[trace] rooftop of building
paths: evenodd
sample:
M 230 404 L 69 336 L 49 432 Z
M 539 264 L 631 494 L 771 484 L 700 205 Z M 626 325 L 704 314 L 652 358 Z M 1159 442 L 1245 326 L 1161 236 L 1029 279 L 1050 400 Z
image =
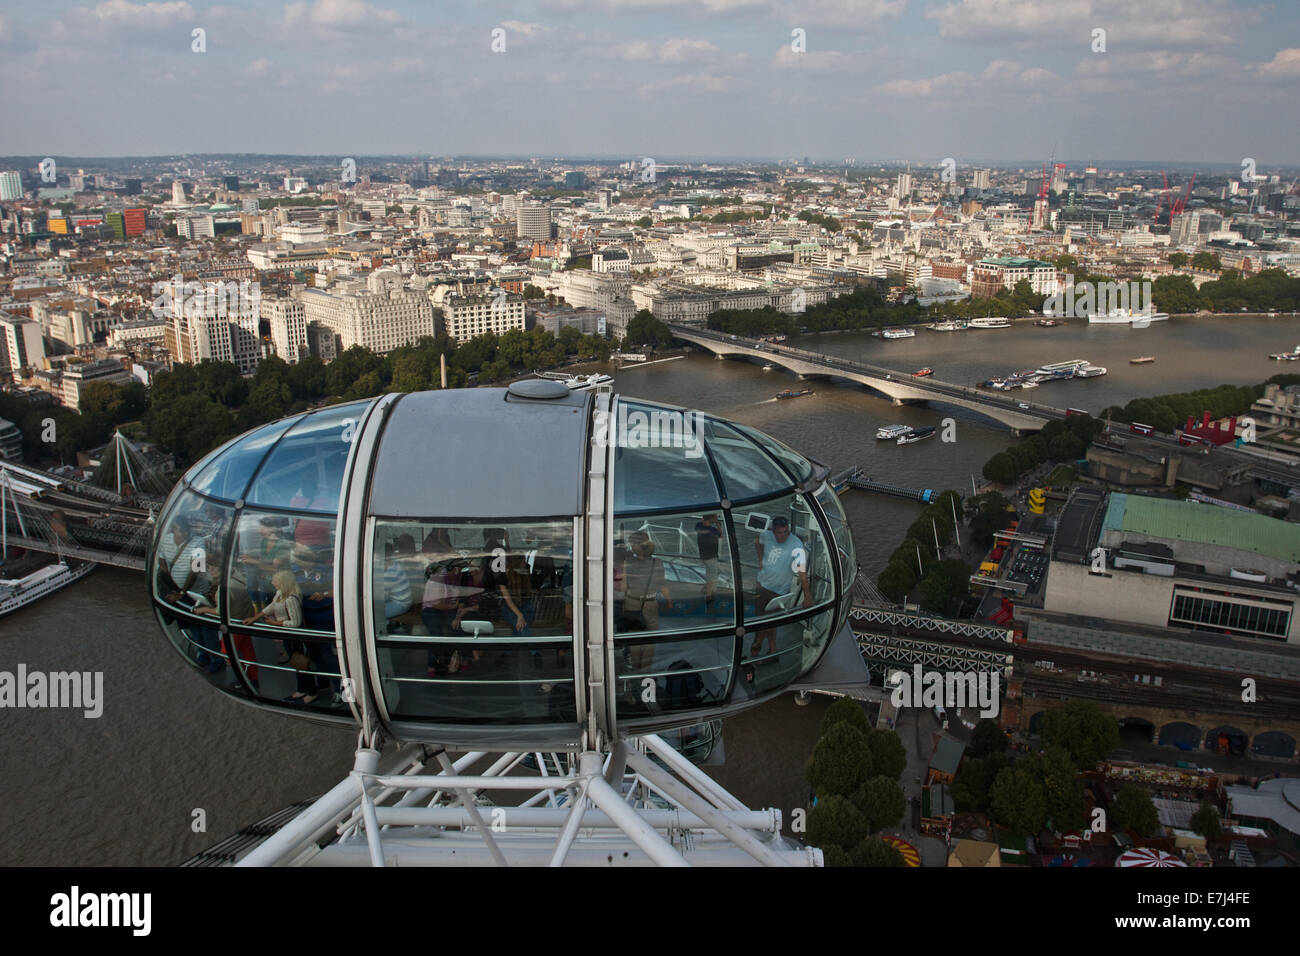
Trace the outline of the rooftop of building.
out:
M 1103 531 L 1118 531 L 1192 543 L 1214 545 L 1248 551 L 1285 561 L 1300 563 L 1300 524 L 1207 504 L 1119 493 L 1110 496 L 1102 526 Z
M 1014 268 L 1026 268 L 1053 267 L 1051 263 L 1035 259 L 1016 256 L 999 256 L 997 257 L 988 257 L 980 260 L 980 264 L 993 265 Z

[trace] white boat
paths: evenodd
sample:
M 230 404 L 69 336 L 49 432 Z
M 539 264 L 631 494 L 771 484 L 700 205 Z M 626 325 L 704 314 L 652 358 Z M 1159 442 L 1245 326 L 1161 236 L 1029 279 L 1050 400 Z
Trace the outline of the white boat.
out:
M 1022 383 L 1021 386 L 1022 389 L 1030 389 L 1039 387 L 1038 382 L 1031 380 L 1029 380 Z
M 1037 369 L 1035 373 L 1046 376 L 1052 376 L 1058 372 L 1068 371 L 1073 372 L 1090 364 L 1087 360 L 1070 360 L 1068 361 L 1046 364 Z
M 1101 376 L 1107 374 L 1107 369 L 1103 367 L 1091 365 L 1087 365 L 1075 372 L 1076 377 L 1087 378 Z
M 763 371 L 770 371 L 774 370 L 775 366 L 769 362 L 761 367 Z
M 915 331 L 910 329 L 887 329 L 882 332 L 882 337 L 888 339 L 899 339 L 915 337 Z
M 969 323 L 969 328 L 974 329 L 992 329 L 1007 328 L 1011 325 L 1010 320 L 1004 317 L 984 317 L 971 319 Z
M 880 427 L 876 433 L 877 440 L 894 440 L 903 435 L 909 433 L 912 429 L 908 426 L 897 424 Z
M 963 330 L 967 329 L 968 325 L 964 322 L 954 321 L 946 321 L 932 324 L 927 327 L 930 331 L 943 332 L 949 332 Z
M 53 593 L 81 578 L 93 570 L 95 564 L 78 562 L 70 565 L 64 560 L 36 569 L 20 579 L 0 578 L 0 617 L 7 615 L 43 597 Z
M 1117 308 L 1105 313 L 1089 313 L 1088 318 L 1089 324 L 1122 324 L 1137 328 L 1147 327 L 1151 322 L 1168 320 L 1169 314 L 1160 312 L 1137 312 Z
M 937 430 L 934 427 L 930 426 L 914 429 L 909 429 L 907 433 L 902 435 L 895 440 L 898 445 L 903 445 L 917 442 L 933 436 Z

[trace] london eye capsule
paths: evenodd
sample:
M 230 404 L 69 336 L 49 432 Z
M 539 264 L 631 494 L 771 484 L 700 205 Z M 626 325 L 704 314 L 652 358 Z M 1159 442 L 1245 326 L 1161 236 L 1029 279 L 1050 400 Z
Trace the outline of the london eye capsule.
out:
M 761 703 L 806 679 L 846 624 L 856 559 L 843 512 L 824 468 L 756 430 L 701 413 L 535 379 L 503 388 L 416 392 L 318 409 L 256 428 L 218 448 L 188 471 L 166 503 L 148 558 L 152 604 L 169 641 L 205 680 L 248 703 L 322 722 L 356 724 L 394 740 L 470 748 L 496 744 L 561 749 L 703 723 Z

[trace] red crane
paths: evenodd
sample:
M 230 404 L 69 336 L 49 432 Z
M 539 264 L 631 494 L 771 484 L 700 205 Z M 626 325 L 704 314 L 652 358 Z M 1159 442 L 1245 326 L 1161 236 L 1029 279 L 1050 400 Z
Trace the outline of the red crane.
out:
M 1153 218 L 1153 223 L 1158 223 L 1160 214 L 1163 204 L 1169 193 L 1167 176 L 1162 170 L 1162 178 L 1164 185 L 1162 190 L 1158 195 L 1157 204 Z
M 1193 187 L 1196 176 L 1194 173 L 1181 198 L 1175 202 L 1171 209 L 1171 216 L 1179 214 L 1183 212 L 1191 191 Z

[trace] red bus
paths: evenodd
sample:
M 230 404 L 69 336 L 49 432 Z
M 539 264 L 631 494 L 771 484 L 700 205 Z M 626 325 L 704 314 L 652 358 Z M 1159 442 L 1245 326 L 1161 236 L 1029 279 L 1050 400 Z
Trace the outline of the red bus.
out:
M 1180 445 L 1189 446 L 1194 445 L 1209 444 L 1208 440 L 1185 432 L 1179 435 L 1178 441 Z
M 1066 416 L 1081 415 L 1089 415 L 1090 413 L 1085 410 L 1067 407 L 1066 412 Z
M 1142 423 L 1132 422 L 1129 427 L 1131 432 L 1144 435 L 1149 435 L 1153 433 L 1154 429 L 1153 427 Z

